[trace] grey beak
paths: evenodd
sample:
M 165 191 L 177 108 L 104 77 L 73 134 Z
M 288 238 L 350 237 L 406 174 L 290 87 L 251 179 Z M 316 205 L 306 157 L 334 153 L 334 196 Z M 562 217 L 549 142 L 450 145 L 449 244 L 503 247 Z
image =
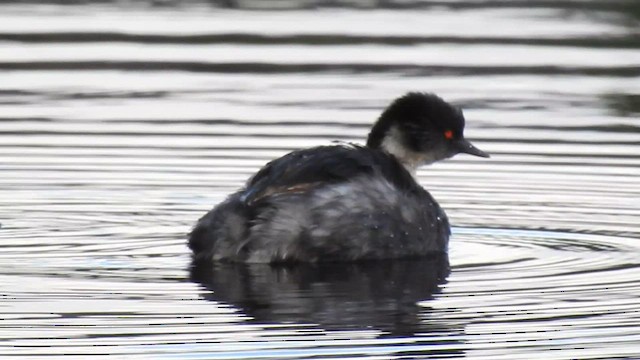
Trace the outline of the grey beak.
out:
M 465 153 L 485 158 L 489 158 L 490 156 L 489 154 L 477 148 L 466 139 L 462 138 L 463 139 L 458 140 L 453 143 L 454 148 L 460 153 Z

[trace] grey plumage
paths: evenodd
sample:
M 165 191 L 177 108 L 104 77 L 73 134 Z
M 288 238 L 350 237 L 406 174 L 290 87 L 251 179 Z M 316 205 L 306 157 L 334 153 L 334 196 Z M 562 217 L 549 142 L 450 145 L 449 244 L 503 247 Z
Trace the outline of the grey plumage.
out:
M 361 176 L 340 184 L 318 187 L 309 191 L 284 193 L 270 197 L 254 209 L 240 201 L 241 192 L 232 195 L 200 220 L 191 234 L 191 243 L 197 259 L 218 261 L 271 262 L 353 261 L 358 260 L 418 257 L 434 253 L 446 251 L 449 235 L 449 224 L 444 212 L 425 190 L 420 196 L 399 191 L 388 181 L 380 176 Z
M 366 146 L 350 145 L 324 146 L 296 151 L 270 162 L 251 178 L 243 189 L 233 194 L 199 220 L 188 239 L 196 261 L 224 261 L 261 263 L 351 261 L 419 257 L 447 251 L 450 230 L 447 216 L 430 194 L 415 181 L 413 174 L 418 166 L 444 159 L 461 152 L 484 157 L 489 156 L 463 138 L 465 120 L 461 111 L 433 94 L 410 93 L 392 102 L 372 128 Z

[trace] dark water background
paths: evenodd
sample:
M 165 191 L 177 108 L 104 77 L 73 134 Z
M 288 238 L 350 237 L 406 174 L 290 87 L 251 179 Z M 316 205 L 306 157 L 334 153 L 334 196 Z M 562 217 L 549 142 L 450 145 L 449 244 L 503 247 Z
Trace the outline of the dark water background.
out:
M 194 358 L 365 358 L 376 359 L 468 357 L 474 359 L 640 359 L 640 3 L 634 0 L 602 1 L 227 1 L 205 3 L 193 1 L 2 1 L 0 13 L 0 358 L 33 357 Z M 190 272 L 185 236 L 196 219 L 270 159 L 294 149 L 340 140 L 361 142 L 384 105 L 407 90 L 433 91 L 464 108 L 468 122 L 466 135 L 493 156 L 489 161 L 463 156 L 420 170 L 417 176 L 446 209 L 454 225 L 450 256 L 451 270 L 437 260 L 375 264 L 286 268 L 262 266 L 223 266 Z

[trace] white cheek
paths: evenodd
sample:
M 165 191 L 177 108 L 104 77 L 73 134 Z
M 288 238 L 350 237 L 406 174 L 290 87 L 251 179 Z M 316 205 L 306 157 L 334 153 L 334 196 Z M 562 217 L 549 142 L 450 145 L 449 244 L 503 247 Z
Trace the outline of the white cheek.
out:
M 423 165 L 430 164 L 439 160 L 447 157 L 444 152 L 445 146 L 436 146 L 437 151 L 425 152 L 416 152 L 409 149 L 403 144 L 400 132 L 397 128 L 393 127 L 387 133 L 381 144 L 381 148 L 386 152 L 395 156 L 405 167 L 411 174 L 415 175 L 417 168 Z

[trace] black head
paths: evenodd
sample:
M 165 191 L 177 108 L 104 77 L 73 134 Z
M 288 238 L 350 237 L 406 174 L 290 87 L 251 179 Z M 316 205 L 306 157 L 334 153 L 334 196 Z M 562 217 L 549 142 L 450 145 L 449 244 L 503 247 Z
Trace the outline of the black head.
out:
M 482 157 L 489 157 L 488 154 L 478 149 L 465 139 L 463 135 L 465 120 L 461 110 L 453 106 L 434 94 L 418 93 L 411 92 L 397 99 L 388 107 L 384 111 L 372 129 L 368 137 L 367 146 L 382 149 L 396 156 L 400 161 L 413 167 L 451 157 L 459 153 L 465 153 Z

